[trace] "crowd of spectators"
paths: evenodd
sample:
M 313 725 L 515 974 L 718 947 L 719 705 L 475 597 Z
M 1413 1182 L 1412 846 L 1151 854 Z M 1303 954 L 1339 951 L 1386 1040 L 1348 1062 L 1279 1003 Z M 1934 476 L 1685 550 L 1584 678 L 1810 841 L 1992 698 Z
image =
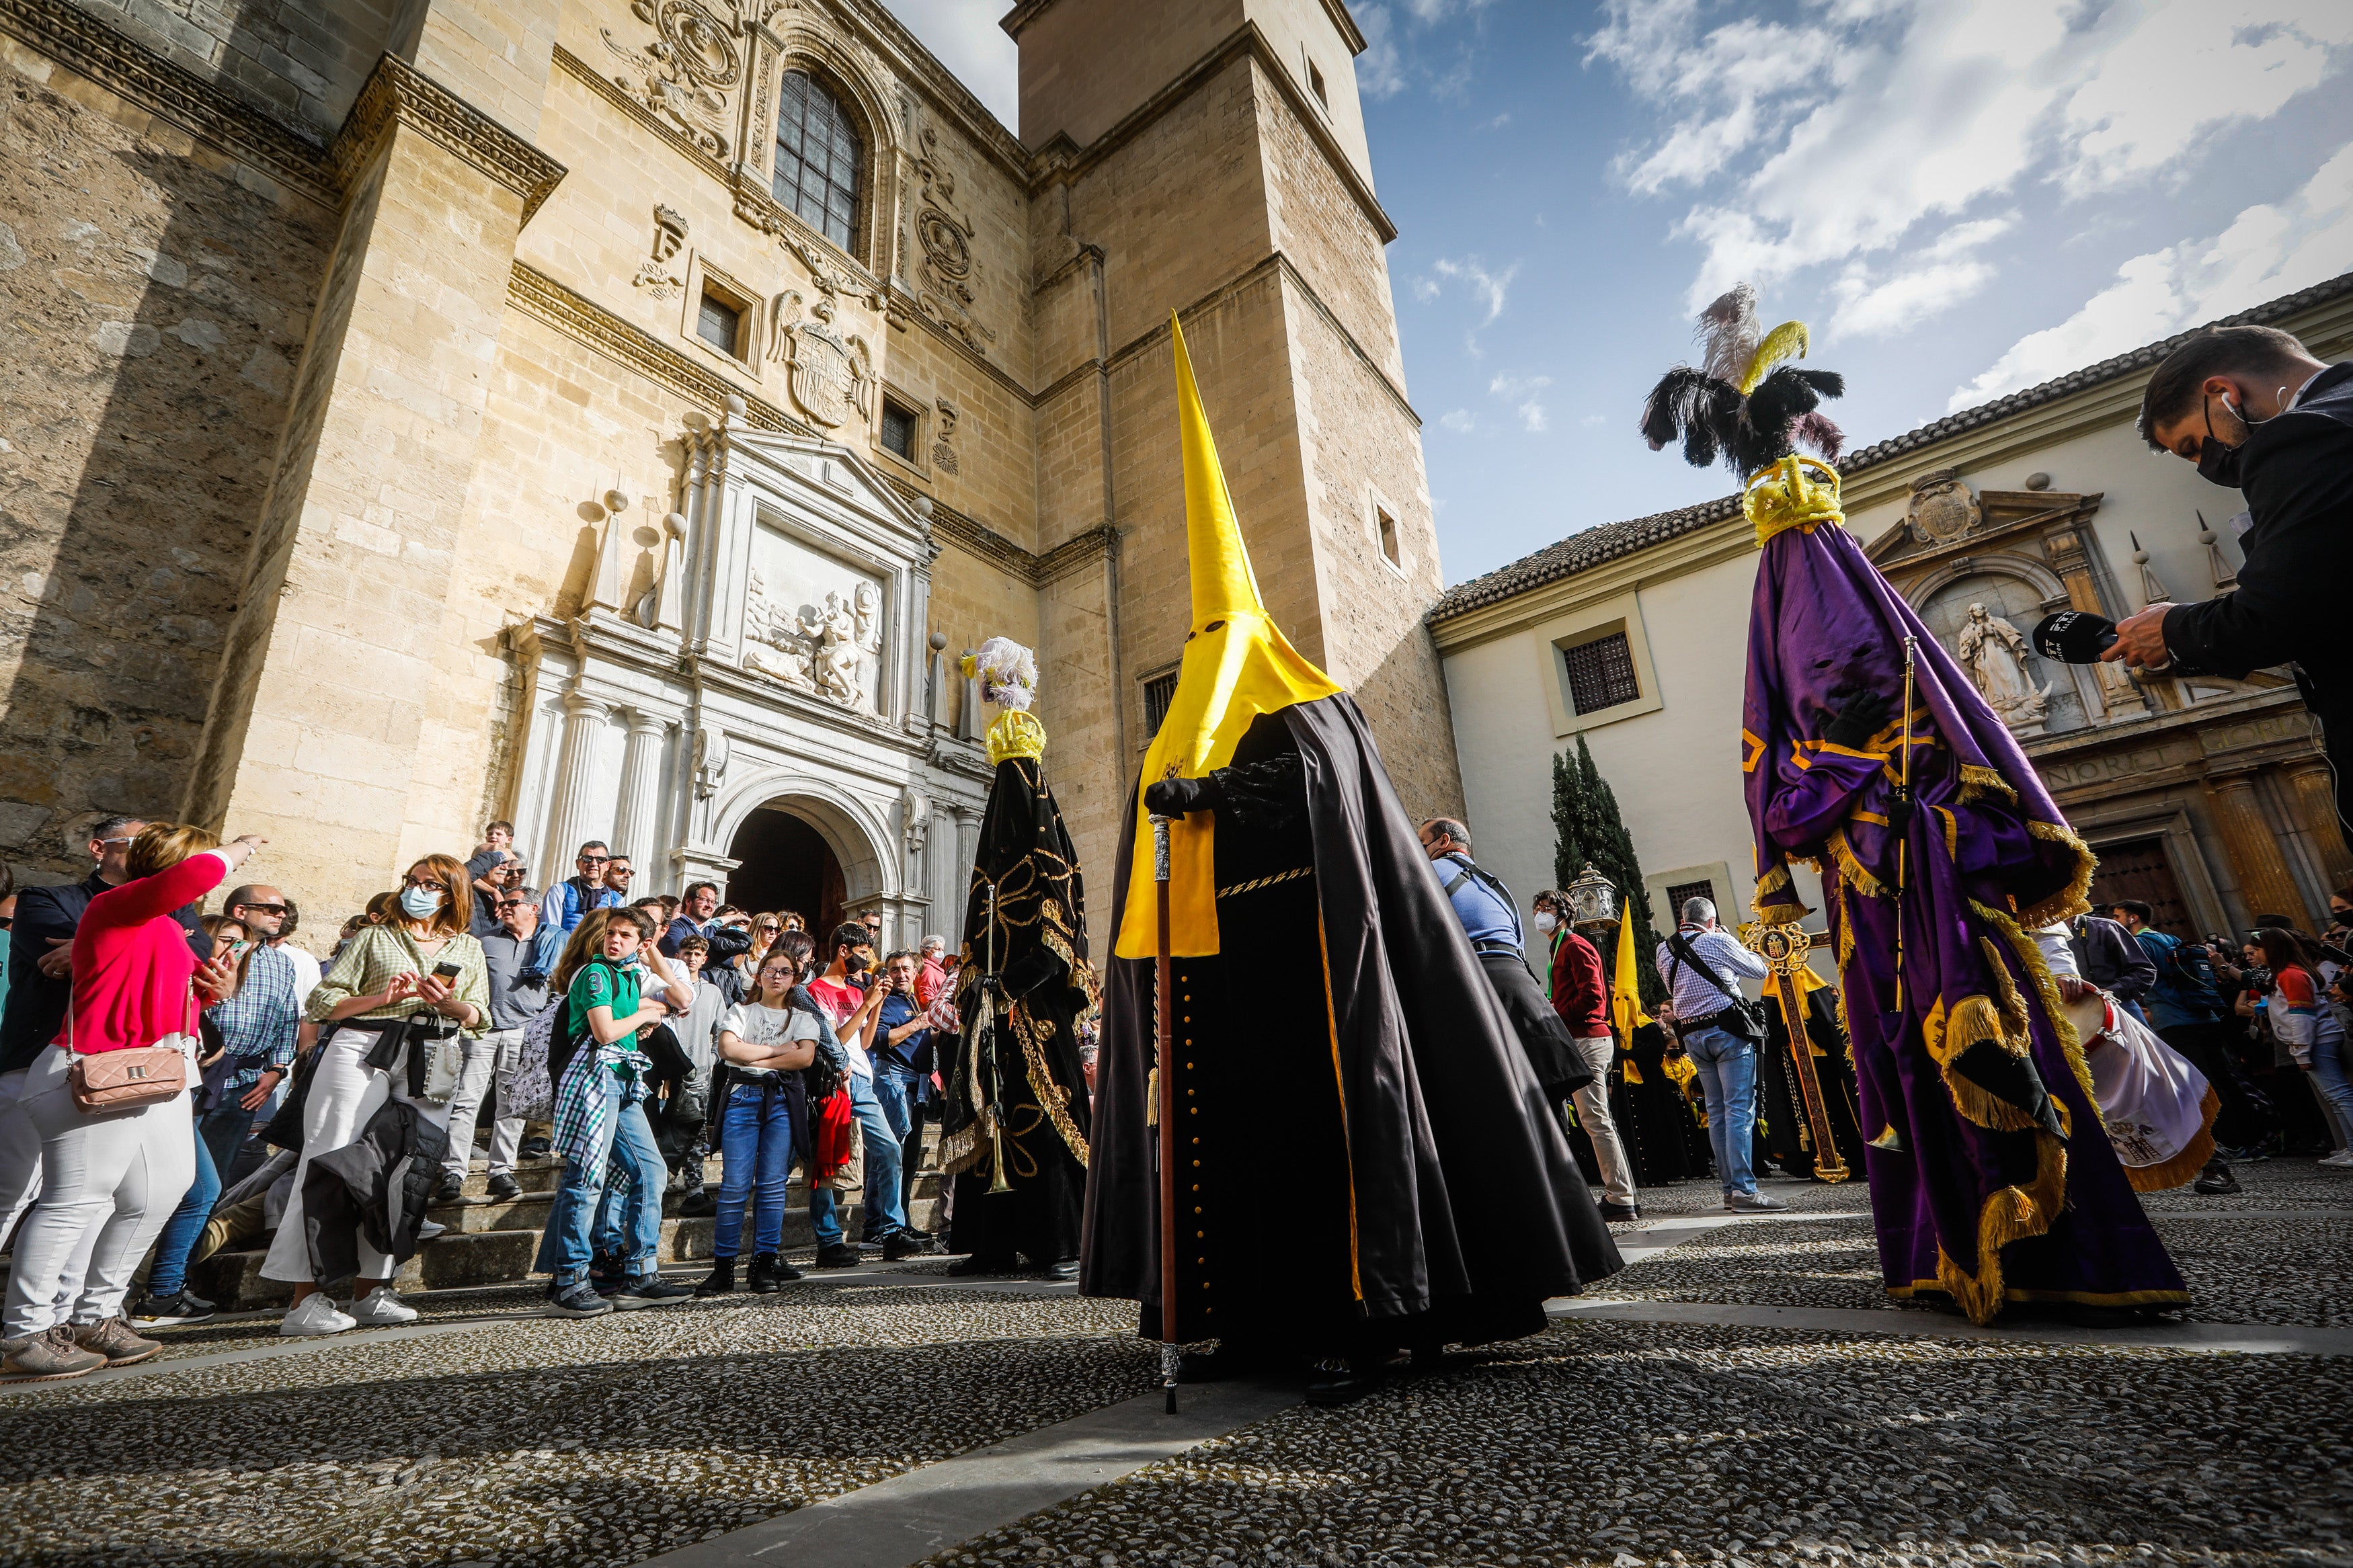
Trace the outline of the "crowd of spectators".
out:
M 263 843 L 118 816 L 90 830 L 90 875 L 79 884 L 17 891 L 0 880 L 0 1244 L 12 1241 L 0 1378 L 53 1380 L 150 1359 L 162 1344 L 140 1331 L 209 1321 L 216 1309 L 189 1286 L 190 1265 L 229 1244 L 266 1246 L 259 1274 L 291 1294 L 279 1331 L 310 1336 L 415 1320 L 395 1284 L 402 1263 L 443 1229 L 428 1211 L 456 1202 L 517 1204 L 524 1162 L 559 1162 L 538 1256 L 552 1315 L 575 1319 L 797 1279 L 782 1257 L 787 1183 L 803 1171 L 818 1268 L 855 1268 L 871 1247 L 892 1260 L 939 1249 L 909 1218 L 926 1117 L 936 1116 L 935 1055 L 955 1028 L 955 960 L 939 936 L 911 951 L 879 952 L 879 912 L 835 927 L 818 948 L 800 913 L 735 909 L 706 880 L 672 894 L 639 894 L 633 862 L 597 841 L 580 846 L 570 877 L 537 889 L 501 821 L 468 857 L 427 855 L 345 922 L 324 964 L 294 941 L 301 911 L 281 888 L 248 881 L 211 898 Z M 659 1255 L 666 1196 L 684 1214 L 716 1214 L 712 1271 L 697 1285 L 664 1279 Z M 841 1194 L 862 1188 L 861 1238 L 847 1236 Z M 714 1202 L 704 1172 L 714 1151 L 723 1173 Z

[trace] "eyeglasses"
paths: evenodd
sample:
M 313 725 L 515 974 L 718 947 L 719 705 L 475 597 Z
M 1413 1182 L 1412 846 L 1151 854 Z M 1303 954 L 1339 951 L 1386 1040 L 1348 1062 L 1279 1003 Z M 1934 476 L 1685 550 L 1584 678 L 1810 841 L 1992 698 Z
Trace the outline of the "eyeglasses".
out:
M 287 912 L 287 906 L 282 903 L 242 903 L 235 908 L 269 914 L 282 915 Z
M 529 907 L 526 900 L 516 899 L 498 901 L 493 908 L 500 912 L 521 908 Z
M 634 868 L 625 865 L 611 866 L 610 874 L 624 877 L 634 877 Z
M 427 889 L 441 890 L 442 885 L 438 878 L 428 875 L 423 877 L 410 876 L 404 879 L 404 887 L 413 889 Z
M 583 854 L 577 858 L 579 863 L 592 865 L 605 865 L 609 863 L 609 857 L 587 855 Z

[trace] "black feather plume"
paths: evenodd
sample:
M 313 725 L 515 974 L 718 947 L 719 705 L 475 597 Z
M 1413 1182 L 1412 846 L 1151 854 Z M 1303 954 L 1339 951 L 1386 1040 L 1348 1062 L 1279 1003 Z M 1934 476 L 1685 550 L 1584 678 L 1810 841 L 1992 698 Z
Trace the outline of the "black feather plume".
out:
M 1741 284 L 1702 314 L 1702 334 L 1710 335 L 1711 353 L 1726 345 L 1741 352 L 1711 359 L 1706 369 L 1680 364 L 1661 378 L 1641 410 L 1641 429 L 1651 448 L 1657 451 L 1680 437 L 1686 461 L 1696 467 L 1710 467 L 1719 457 L 1742 479 L 1790 455 L 1800 442 L 1834 461 L 1844 441 L 1841 430 L 1818 410 L 1820 400 L 1842 395 L 1844 377 L 1834 372 L 1779 364 L 1746 397 L 1720 373 L 1722 366 L 1762 353 L 1774 359 L 1806 352 L 1803 329 L 1794 328 L 1794 339 L 1754 331 L 1754 291 Z M 1776 334 L 1790 333 L 1795 324 L 1785 324 Z

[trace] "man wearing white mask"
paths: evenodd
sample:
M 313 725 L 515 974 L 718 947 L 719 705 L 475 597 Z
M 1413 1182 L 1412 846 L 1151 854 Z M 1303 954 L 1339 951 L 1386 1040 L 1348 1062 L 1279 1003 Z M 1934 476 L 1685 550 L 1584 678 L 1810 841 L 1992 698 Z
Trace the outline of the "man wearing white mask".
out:
M 1606 1220 L 1630 1222 L 1640 1218 L 1632 1165 L 1609 1108 L 1608 1074 L 1615 1059 L 1616 1043 L 1610 1026 L 1608 992 L 1598 951 L 1570 927 L 1566 895 L 1548 889 L 1536 894 L 1532 904 L 1534 927 L 1549 947 L 1547 996 L 1596 1078 L 1572 1094 L 1577 1120 L 1590 1139 L 1605 1194 L 1599 1206 Z

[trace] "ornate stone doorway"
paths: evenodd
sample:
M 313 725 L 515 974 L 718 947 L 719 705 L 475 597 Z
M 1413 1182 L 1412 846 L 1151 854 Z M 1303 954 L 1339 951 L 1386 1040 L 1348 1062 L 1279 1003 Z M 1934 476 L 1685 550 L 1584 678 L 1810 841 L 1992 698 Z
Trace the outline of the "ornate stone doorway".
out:
M 2089 896 L 2094 912 L 2105 915 L 2116 901 L 2135 900 L 2149 903 L 2154 910 L 2153 923 L 2158 929 L 2192 940 L 2200 935 L 2161 837 L 2153 837 L 2096 846 L 2100 862 Z
M 728 878 L 723 900 L 755 912 L 792 910 L 802 914 L 813 937 L 819 944 L 846 914 L 846 884 L 840 862 L 821 831 L 780 800 L 754 810 L 735 831 L 727 856 L 739 863 Z

